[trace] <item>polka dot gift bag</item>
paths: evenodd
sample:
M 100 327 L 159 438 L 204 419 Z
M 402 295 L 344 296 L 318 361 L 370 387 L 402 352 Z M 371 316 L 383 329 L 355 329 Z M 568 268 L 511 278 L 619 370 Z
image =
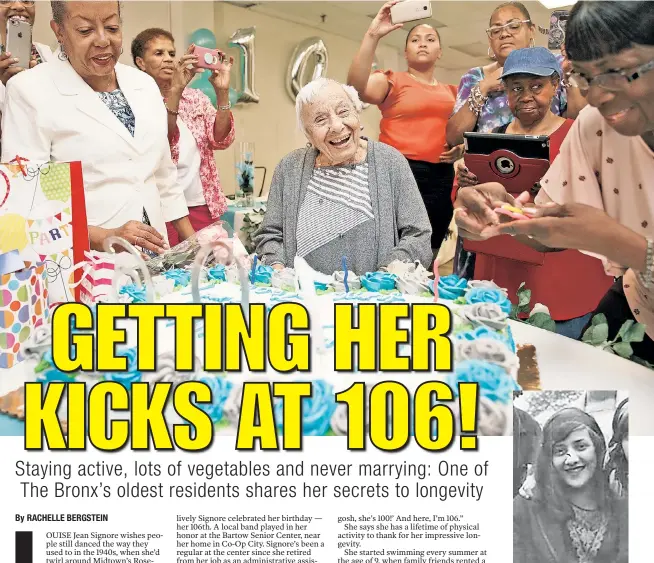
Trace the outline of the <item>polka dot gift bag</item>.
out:
M 23 360 L 23 353 L 34 331 L 43 324 L 48 322 L 49 317 L 48 296 L 48 276 L 45 264 L 40 264 L 13 272 L 0 275 L 0 368 L 10 368 Z
M 17 252 L 23 268 L 40 279 L 45 276 L 47 283 L 47 303 L 50 309 L 60 303 L 79 300 L 79 286 L 74 285 L 82 274 L 74 265 L 85 260 L 84 252 L 89 249 L 89 243 L 81 163 L 39 163 L 16 157 L 10 164 L 0 164 L 0 255 Z M 9 318 L 14 312 L 5 310 L 11 293 L 11 303 L 22 303 L 16 296 L 16 291 L 24 293 L 24 284 L 30 283 L 31 279 L 20 280 L 21 288 L 12 290 L 5 284 L 0 285 L 3 306 L 1 310 L 5 317 L 0 324 L 0 332 L 17 325 L 9 325 Z M 3 334 L 4 342 L 0 341 L 0 350 L 9 350 L 16 346 L 16 341 L 11 346 L 7 343 L 17 337 Z M 12 282 L 18 281 L 15 273 Z

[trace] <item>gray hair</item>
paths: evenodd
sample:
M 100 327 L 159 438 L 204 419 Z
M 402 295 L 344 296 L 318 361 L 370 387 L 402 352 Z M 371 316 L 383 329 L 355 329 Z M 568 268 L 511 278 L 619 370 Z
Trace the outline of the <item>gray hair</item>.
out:
M 67 0 L 51 0 L 52 19 L 59 25 L 63 25 L 66 13 L 66 4 Z M 118 0 L 118 14 L 120 18 L 121 12 L 121 1 Z
M 321 77 L 310 82 L 301 88 L 296 97 L 296 110 L 297 126 L 303 132 L 307 132 L 302 120 L 302 111 L 305 105 L 312 102 L 318 95 L 323 90 L 331 84 L 336 84 L 340 86 L 347 95 L 355 110 L 360 114 L 363 109 L 363 105 L 355 88 L 351 86 L 343 84 L 335 80 Z

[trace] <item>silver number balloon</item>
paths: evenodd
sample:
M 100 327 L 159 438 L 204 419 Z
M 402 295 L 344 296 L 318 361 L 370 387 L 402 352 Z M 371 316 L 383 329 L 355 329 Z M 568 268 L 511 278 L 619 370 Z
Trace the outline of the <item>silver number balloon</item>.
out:
M 241 90 L 239 93 L 238 103 L 258 103 L 260 98 L 255 89 L 255 27 L 237 29 L 229 39 L 228 44 L 231 47 L 238 47 L 241 53 L 240 64 Z
M 300 90 L 304 85 L 302 81 L 307 65 L 312 57 L 315 57 L 315 64 L 311 80 L 326 76 L 328 65 L 328 52 L 325 43 L 319 37 L 311 37 L 300 42 L 296 47 L 292 55 L 287 72 L 286 83 L 287 92 L 294 103 Z
M 118 286 L 120 279 L 123 275 L 127 275 L 138 287 L 145 285 L 146 297 L 146 302 L 150 303 L 154 303 L 154 288 L 150 273 L 144 260 L 142 259 L 141 254 L 133 245 L 123 238 L 114 236 L 106 238 L 103 245 L 105 252 L 112 254 L 116 254 L 115 246 L 121 247 L 130 254 L 131 254 L 135 261 L 135 265 L 131 265 L 121 264 L 122 260 L 116 260 L 114 276 L 112 283 L 112 289 L 114 294 L 112 297 L 114 301 L 118 302 L 120 289 Z M 140 276 L 136 269 L 140 270 Z

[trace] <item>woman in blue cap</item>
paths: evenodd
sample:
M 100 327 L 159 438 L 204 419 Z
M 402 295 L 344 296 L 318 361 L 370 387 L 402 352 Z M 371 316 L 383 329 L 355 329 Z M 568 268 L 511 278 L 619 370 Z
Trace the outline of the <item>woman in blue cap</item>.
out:
M 488 254 L 479 253 L 475 264 L 475 279 L 491 279 L 514 295 L 522 282 L 532 293 L 532 302 L 546 304 L 552 317 L 557 323 L 557 332 L 573 338 L 578 338 L 590 315 L 611 285 L 599 260 L 574 250 L 545 254 L 541 265 L 520 261 L 521 250 L 525 246 L 507 236 L 505 240 L 505 250 L 515 249 L 516 253 L 513 259 L 501 258 Z M 512 121 L 495 129 L 494 133 L 504 133 L 517 135 L 548 136 L 550 140 L 550 161 L 554 160 L 564 139 L 574 122 L 556 114 L 550 109 L 558 88 L 560 67 L 557 58 L 545 48 L 535 47 L 516 50 L 510 53 L 506 60 L 502 76 L 510 109 L 514 117 Z M 459 169 L 459 183 L 461 187 L 477 185 L 477 178 L 466 169 Z

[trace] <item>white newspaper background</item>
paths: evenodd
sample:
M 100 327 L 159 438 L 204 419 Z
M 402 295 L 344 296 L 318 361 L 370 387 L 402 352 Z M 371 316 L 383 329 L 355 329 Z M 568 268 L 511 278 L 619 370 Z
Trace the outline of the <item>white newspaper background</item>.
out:
M 369 445 L 367 451 L 348 451 L 345 437 L 304 437 L 302 451 L 236 451 L 234 437 L 216 437 L 210 449 L 200 453 L 123 450 L 109 455 L 90 448 L 86 452 L 24 451 L 21 437 L 1 437 L 0 476 L 3 492 L 0 516 L 1 562 L 14 561 L 15 532 L 32 531 L 34 563 L 180 563 L 283 563 L 505 563 L 512 559 L 512 437 L 482 437 L 477 452 L 457 450 L 456 445 L 444 452 L 430 453 L 413 444 L 399 452 L 382 452 Z M 654 438 L 631 436 L 630 505 L 630 562 L 652 561 L 646 538 L 650 528 L 646 516 L 654 498 L 654 484 L 647 474 L 654 463 Z M 71 478 L 44 474 L 69 464 Z M 204 485 L 220 490 L 221 497 L 198 495 Z M 96 471 L 97 476 L 77 477 L 81 466 Z M 41 475 L 27 475 L 27 462 L 39 466 Z M 372 471 L 386 471 L 387 476 L 369 476 Z

